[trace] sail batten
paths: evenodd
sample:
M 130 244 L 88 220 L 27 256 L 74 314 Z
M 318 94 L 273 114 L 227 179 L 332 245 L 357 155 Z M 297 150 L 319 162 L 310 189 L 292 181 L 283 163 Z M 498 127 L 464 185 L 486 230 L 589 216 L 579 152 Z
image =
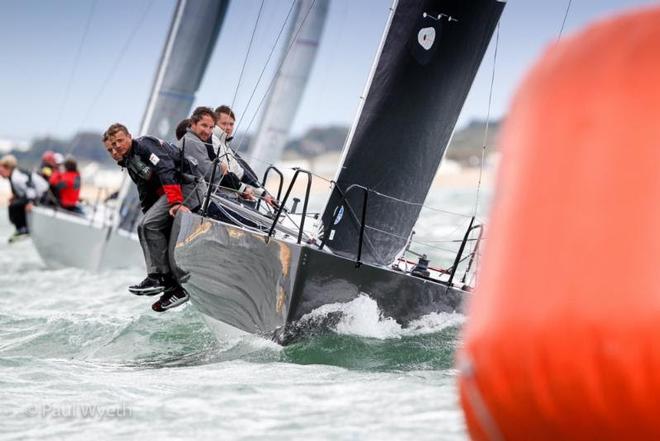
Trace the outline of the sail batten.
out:
M 359 115 L 348 139 L 336 180 L 336 188 L 331 195 L 322 218 L 329 245 L 338 254 L 355 257 L 359 232 L 359 214 L 362 210 L 362 196 L 357 194 L 347 197 L 346 214 L 331 224 L 343 191 L 355 183 L 372 190 L 367 211 L 367 225 L 362 256 L 367 263 L 388 265 L 406 244 L 451 136 L 460 112 L 505 3 L 495 0 L 477 0 L 468 2 L 457 0 L 399 0 L 394 6 Z

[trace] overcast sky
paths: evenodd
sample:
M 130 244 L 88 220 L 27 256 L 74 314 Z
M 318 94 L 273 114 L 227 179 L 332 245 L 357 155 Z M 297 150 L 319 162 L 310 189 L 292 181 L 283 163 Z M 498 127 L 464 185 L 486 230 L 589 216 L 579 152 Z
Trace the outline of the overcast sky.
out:
M 138 130 L 175 4 L 175 0 L 0 0 L 0 103 L 0 138 L 27 139 L 48 134 L 65 137 L 84 129 L 103 130 L 110 122 L 123 121 L 134 131 Z M 386 21 L 391 0 L 330 0 L 329 15 L 316 62 L 293 128 L 295 135 L 314 125 L 348 124 L 352 121 Z M 557 39 L 569 0 L 509 0 L 502 16 L 492 112 L 496 118 L 505 113 L 511 97 L 522 76 L 547 45 Z M 216 105 L 231 102 L 261 0 L 232 0 L 210 64 L 197 96 L 196 105 Z M 236 109 L 242 112 L 289 8 L 291 0 L 265 0 L 264 13 L 238 94 Z M 563 33 L 575 32 L 589 22 L 622 10 L 658 3 L 650 0 L 573 0 Z M 493 40 L 463 111 L 459 125 L 486 115 L 493 62 Z M 255 93 L 260 99 L 269 81 L 269 77 Z M 255 110 L 249 107 L 245 113 L 248 120 Z

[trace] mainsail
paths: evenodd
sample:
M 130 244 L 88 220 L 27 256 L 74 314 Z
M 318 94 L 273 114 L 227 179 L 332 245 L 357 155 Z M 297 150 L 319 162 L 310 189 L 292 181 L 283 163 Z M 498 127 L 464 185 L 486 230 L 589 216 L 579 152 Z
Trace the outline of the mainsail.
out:
M 329 0 L 297 0 L 295 7 L 294 19 L 288 31 L 288 37 L 278 66 L 280 66 L 266 102 L 254 145 L 250 148 L 249 155 L 256 160 L 252 163 L 257 174 L 260 178 L 266 168 L 280 158 L 287 139 L 314 62 L 327 15 Z
M 330 248 L 341 255 L 356 257 L 364 195 L 358 191 L 351 191 L 343 208 L 339 207 L 341 195 L 354 184 L 369 188 L 362 256 L 364 262 L 381 265 L 388 265 L 405 246 L 419 215 L 421 208 L 454 129 L 455 124 L 504 6 L 504 2 L 496 0 L 399 0 L 396 4 L 387 27 L 361 110 L 347 141 L 343 162 L 339 169 L 334 189 L 323 213 L 323 225 Z
M 177 4 L 165 46 L 163 50 L 150 97 L 140 129 L 140 135 L 148 134 L 163 139 L 174 139 L 174 130 L 178 122 L 187 117 L 209 61 L 224 19 L 229 1 L 225 0 L 179 0 Z
M 148 104 L 141 124 L 140 135 L 148 134 L 166 140 L 173 140 L 175 127 L 180 121 L 188 116 L 210 58 L 225 17 L 229 0 L 178 0 L 154 81 Z M 119 228 L 132 231 L 139 212 L 137 192 L 129 180 L 125 176 L 120 195 L 122 202 L 119 215 Z

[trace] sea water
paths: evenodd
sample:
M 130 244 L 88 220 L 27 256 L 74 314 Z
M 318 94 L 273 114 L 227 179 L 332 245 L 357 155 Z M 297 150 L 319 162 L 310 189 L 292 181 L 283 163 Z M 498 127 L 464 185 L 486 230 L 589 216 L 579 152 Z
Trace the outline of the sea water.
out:
M 8 246 L 5 239 L 12 231 L 3 212 L 0 216 L 0 436 L 2 440 L 45 439 L 201 439 L 278 440 L 301 439 L 326 440 L 466 440 L 466 430 L 457 395 L 454 358 L 464 317 L 459 314 L 429 314 L 405 328 L 380 313 L 375 303 L 365 295 L 345 305 L 327 305 L 312 313 L 321 315 L 338 310 L 345 312 L 332 332 L 283 347 L 253 336 L 216 341 L 191 303 L 161 315 L 150 310 L 150 304 L 156 298 L 131 296 L 125 288 L 145 276 L 137 269 L 94 274 L 78 269 L 49 270 L 41 261 L 29 240 Z M 426 209 L 418 227 L 417 239 L 437 264 L 451 261 L 451 249 L 456 249 L 469 218 Z M 470 214 L 474 203 L 474 191 L 453 191 L 430 197 L 429 204 L 449 211 Z

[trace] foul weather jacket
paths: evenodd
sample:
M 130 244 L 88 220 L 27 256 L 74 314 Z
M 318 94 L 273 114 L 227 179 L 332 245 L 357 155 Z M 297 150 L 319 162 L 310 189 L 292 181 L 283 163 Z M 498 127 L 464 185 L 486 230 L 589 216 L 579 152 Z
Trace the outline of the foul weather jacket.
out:
M 186 172 L 199 178 L 204 179 L 205 182 L 210 182 L 213 171 L 215 155 L 214 156 L 212 144 L 201 140 L 192 130 L 188 129 L 185 135 L 179 142 L 179 147 L 183 156 L 187 162 Z M 240 179 L 233 173 L 229 172 L 223 176 L 219 168 L 217 168 L 213 181 L 213 185 L 236 190 L 241 192 L 245 189 L 241 184 Z
M 9 180 L 13 198 L 13 203 L 25 203 L 37 201 L 48 191 L 49 187 L 47 181 L 38 174 L 16 168 L 15 168 L 10 175 Z
M 137 187 L 142 211 L 146 212 L 158 199 L 161 195 L 165 194 L 170 205 L 185 203 L 182 189 L 180 171 L 180 155 L 178 150 L 175 146 L 153 137 L 146 136 L 133 139 L 131 147 L 126 156 L 118 164 L 126 168 L 129 175 Z M 190 206 L 186 203 L 189 208 L 193 209 L 197 206 Z
M 57 196 L 58 201 L 60 205 L 65 208 L 72 208 L 76 206 L 79 199 L 81 184 L 80 174 L 75 171 L 66 171 L 61 173 L 57 172 L 52 173 L 49 182 L 51 187 Z
M 215 126 L 213 130 L 212 139 L 213 148 L 212 155 L 214 159 L 217 155 L 221 155 L 221 160 L 227 164 L 229 173 L 233 173 L 239 180 L 239 184 L 238 191 L 242 193 L 245 189 L 247 185 L 253 187 L 254 191 L 257 196 L 262 196 L 265 192 L 265 190 L 258 181 L 255 173 L 249 166 L 228 144 L 231 139 L 220 127 Z

